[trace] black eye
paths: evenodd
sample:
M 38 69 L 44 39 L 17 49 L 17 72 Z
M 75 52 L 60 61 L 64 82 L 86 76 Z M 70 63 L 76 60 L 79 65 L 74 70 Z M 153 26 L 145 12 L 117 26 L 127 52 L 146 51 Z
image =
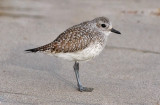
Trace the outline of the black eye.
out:
M 105 24 L 101 24 L 101 25 L 104 29 L 106 26 Z

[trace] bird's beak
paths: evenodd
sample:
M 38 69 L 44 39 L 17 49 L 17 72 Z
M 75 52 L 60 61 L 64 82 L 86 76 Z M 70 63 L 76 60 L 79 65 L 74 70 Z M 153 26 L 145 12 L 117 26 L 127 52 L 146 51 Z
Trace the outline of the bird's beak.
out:
M 111 32 L 118 34 L 122 34 L 121 33 L 113 28 L 112 27 Z

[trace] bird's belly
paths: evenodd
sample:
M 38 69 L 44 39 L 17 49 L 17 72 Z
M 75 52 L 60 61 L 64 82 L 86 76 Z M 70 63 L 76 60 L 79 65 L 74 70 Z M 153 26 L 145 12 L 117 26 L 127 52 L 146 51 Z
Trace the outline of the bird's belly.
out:
M 103 49 L 105 47 L 100 44 L 98 42 L 97 44 L 93 44 L 84 49 L 80 51 L 68 53 L 59 53 L 55 54 L 55 56 L 60 57 L 64 59 L 66 59 L 70 61 L 82 61 L 89 60 L 100 54 L 100 53 Z

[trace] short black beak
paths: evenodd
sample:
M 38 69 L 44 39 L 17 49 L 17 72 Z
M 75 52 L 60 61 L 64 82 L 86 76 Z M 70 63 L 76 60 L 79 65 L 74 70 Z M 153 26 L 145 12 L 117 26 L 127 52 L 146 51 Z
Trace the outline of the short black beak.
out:
M 113 28 L 112 27 L 111 32 L 119 34 L 121 34 L 121 33 Z

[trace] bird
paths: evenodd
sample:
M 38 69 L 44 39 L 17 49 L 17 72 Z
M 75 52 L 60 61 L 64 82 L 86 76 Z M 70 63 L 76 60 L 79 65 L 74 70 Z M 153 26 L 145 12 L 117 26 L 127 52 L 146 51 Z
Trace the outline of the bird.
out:
M 111 32 L 112 33 L 121 34 L 119 31 L 113 28 L 111 23 L 109 19 L 107 17 L 101 16 L 103 17 L 98 17 L 88 21 L 85 21 L 79 24 L 73 26 L 67 29 L 58 36 L 55 40 L 50 43 L 39 47 L 26 50 L 24 51 L 29 52 L 34 52 L 32 53 L 41 52 L 50 55 L 54 55 L 54 56 L 62 58 L 70 61 L 74 61 L 75 62 L 73 67 L 74 69 L 75 74 L 77 82 L 78 90 L 81 92 L 92 92 L 93 90 L 93 88 L 85 87 L 81 84 L 79 76 L 79 62 L 82 61 L 88 61 L 94 58 L 101 53 L 104 48 L 106 45 L 107 39 Z

